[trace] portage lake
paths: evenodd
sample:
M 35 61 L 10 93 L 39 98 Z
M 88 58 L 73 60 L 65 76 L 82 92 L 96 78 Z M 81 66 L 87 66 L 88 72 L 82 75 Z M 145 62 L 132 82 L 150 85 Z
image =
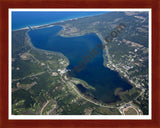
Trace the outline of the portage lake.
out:
M 70 37 L 63 37 L 59 35 L 58 34 L 59 31 L 63 29 L 61 26 L 55 26 L 53 27 L 45 28 L 32 30 L 28 32 L 29 35 L 31 39 L 32 44 L 37 48 L 56 52 L 60 52 L 64 54 L 68 59 L 70 63 L 67 69 L 73 69 L 75 65 L 76 67 L 83 58 L 81 57 L 84 56 L 88 55 L 88 51 L 92 51 L 95 47 L 96 48 L 98 43 L 103 43 L 95 33 L 86 34 L 82 36 Z M 120 100 L 119 97 L 114 95 L 115 90 L 118 88 L 122 88 L 124 90 L 123 91 L 131 89 L 133 87 L 125 79 L 121 78 L 119 74 L 117 72 L 113 71 L 108 68 L 104 67 L 103 62 L 103 51 L 101 50 L 99 54 L 91 61 L 87 64 L 87 65 L 83 70 L 76 74 L 76 78 L 82 79 L 82 80 L 86 81 L 89 85 L 93 86 L 96 90 L 91 93 L 93 94 L 95 99 L 102 101 L 106 103 L 111 103 Z M 78 89 L 79 88 L 81 92 L 85 92 L 85 89 L 80 85 L 78 85 Z

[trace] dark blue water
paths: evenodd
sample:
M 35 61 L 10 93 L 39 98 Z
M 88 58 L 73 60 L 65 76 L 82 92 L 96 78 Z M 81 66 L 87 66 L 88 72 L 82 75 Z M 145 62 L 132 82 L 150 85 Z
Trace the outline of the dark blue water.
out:
M 67 68 L 72 70 L 74 66 L 78 65 L 78 63 L 82 60 L 83 60 L 82 56 L 84 56 L 88 55 L 88 51 L 92 51 L 95 47 L 96 48 L 98 43 L 102 43 L 101 41 L 96 34 L 92 33 L 82 36 L 66 38 L 62 37 L 56 34 L 63 28 L 59 26 L 54 26 L 54 27 L 32 30 L 28 33 L 34 46 L 38 48 L 47 50 L 51 51 L 55 51 L 63 53 L 69 60 L 70 64 Z M 102 49 L 99 54 L 90 62 L 87 65 L 84 70 L 83 70 L 76 74 L 76 77 L 81 79 L 85 81 L 90 85 L 94 87 L 95 87 L 96 91 L 93 91 L 94 98 L 102 101 L 108 103 L 114 102 L 118 100 L 120 99 L 116 96 L 114 94 L 115 89 L 119 87 L 123 88 L 123 90 L 127 90 L 132 88 L 132 86 L 125 80 L 121 78 L 117 72 L 110 70 L 110 69 L 103 66 L 103 59 L 102 55 L 103 55 Z
M 51 11 L 53 12 L 45 11 L 41 12 L 33 11 L 35 12 L 31 11 L 30 12 L 28 11 L 13 11 L 12 14 L 12 30 L 14 30 L 26 27 L 27 26 L 32 26 L 41 25 L 45 24 L 52 23 L 59 21 L 61 21 L 74 18 L 90 16 L 106 13 L 109 13 L 105 11 L 105 12 L 100 11 L 98 12 L 99 11 L 93 12 L 95 11 L 90 12 L 88 11 L 82 12 L 82 11 L 80 12 L 76 11 L 78 12 L 70 11 L 66 12 L 65 10 L 65 12 L 61 11 L 62 12 L 56 11 Z
M 77 86 L 80 91 L 80 92 L 84 93 L 88 90 L 80 84 L 75 85 Z

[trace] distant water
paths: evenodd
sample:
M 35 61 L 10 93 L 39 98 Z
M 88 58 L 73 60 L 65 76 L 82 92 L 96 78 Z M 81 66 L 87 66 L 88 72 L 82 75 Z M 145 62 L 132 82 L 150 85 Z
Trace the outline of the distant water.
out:
M 28 12 L 13 11 L 12 14 L 12 30 L 14 30 L 26 27 L 27 26 L 33 26 L 46 24 L 55 22 L 60 21 L 76 18 L 90 16 L 106 13 L 109 13 L 107 12 L 99 12 L 95 11 L 97 12 L 92 11 L 92 12 L 87 11 L 83 12 L 82 11 L 80 12 L 57 12 L 59 11 L 53 12 L 46 12 L 48 11 L 44 12 L 45 11 L 41 12 L 34 12 L 36 11 L 32 12 L 32 11 L 30 12 L 26 11 Z
M 82 56 L 84 56 L 88 55 L 88 50 L 92 51 L 96 47 L 98 43 L 102 43 L 101 41 L 96 34 L 92 33 L 81 36 L 65 38 L 58 35 L 56 34 L 63 28 L 59 26 L 55 26 L 53 27 L 34 30 L 29 31 L 29 35 L 34 46 L 38 48 L 47 50 L 51 51 L 55 51 L 63 53 L 69 60 L 70 64 L 67 68 L 72 70 L 74 66 L 78 65 L 78 63 L 82 60 Z M 94 98 L 102 101 L 108 103 L 114 102 L 120 99 L 116 96 L 114 94 L 115 89 L 121 87 L 119 88 L 123 88 L 124 91 L 127 90 L 131 89 L 132 87 L 127 81 L 121 78 L 117 72 L 113 71 L 108 68 L 104 67 L 103 62 L 103 56 L 102 50 L 99 55 L 98 55 L 89 63 L 88 64 L 85 69 L 77 73 L 76 77 L 81 79 L 85 81 L 92 86 L 95 87 L 96 91 L 93 91 Z M 84 88 L 80 85 L 76 86 L 79 88 L 81 92 L 85 92 Z

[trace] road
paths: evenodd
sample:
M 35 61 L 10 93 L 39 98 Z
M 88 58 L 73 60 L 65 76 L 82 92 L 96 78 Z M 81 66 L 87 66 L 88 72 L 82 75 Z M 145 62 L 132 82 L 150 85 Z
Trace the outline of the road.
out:
M 38 76 L 44 73 L 45 72 L 40 72 L 36 74 L 32 74 L 22 78 L 17 79 L 13 79 L 12 82 L 13 82 L 26 79 L 26 78 Z
M 50 101 L 48 99 L 47 101 L 43 107 L 41 108 L 40 115 L 42 115 L 44 109 L 48 104 Z
M 97 103 L 91 100 L 92 99 L 87 99 L 87 98 L 80 94 L 80 92 L 76 89 L 74 84 L 68 81 L 67 84 L 69 84 L 75 91 L 80 97 L 87 101 L 92 103 L 101 107 L 112 108 L 119 108 L 117 107 L 111 106 L 103 105 L 99 103 Z M 65 85 L 66 83 L 63 79 L 62 77 L 62 81 L 64 82 Z

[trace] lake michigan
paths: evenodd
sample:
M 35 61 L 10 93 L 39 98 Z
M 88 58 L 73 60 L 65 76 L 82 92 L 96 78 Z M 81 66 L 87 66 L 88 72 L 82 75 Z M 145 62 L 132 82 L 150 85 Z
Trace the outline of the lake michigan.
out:
M 34 26 L 47 24 L 70 19 L 83 17 L 97 15 L 105 13 L 110 13 L 105 11 L 106 12 L 101 11 L 97 12 L 98 11 L 75 11 L 77 12 L 69 11 L 13 11 L 12 14 L 12 30 L 15 30 L 29 26 Z

